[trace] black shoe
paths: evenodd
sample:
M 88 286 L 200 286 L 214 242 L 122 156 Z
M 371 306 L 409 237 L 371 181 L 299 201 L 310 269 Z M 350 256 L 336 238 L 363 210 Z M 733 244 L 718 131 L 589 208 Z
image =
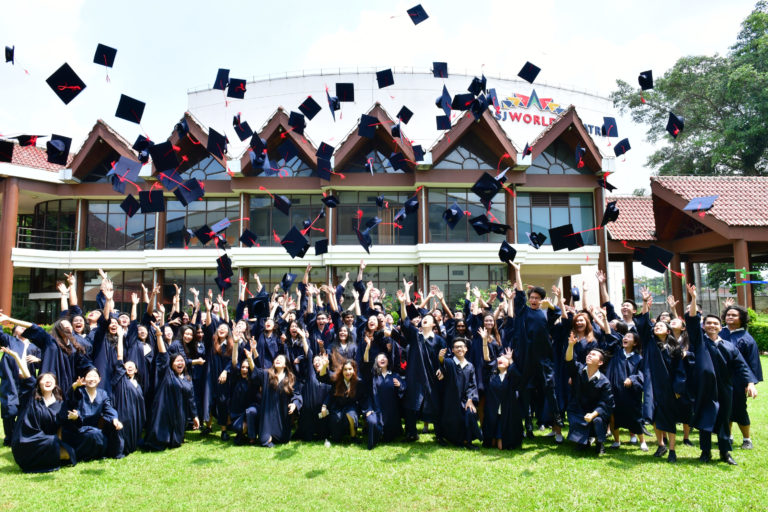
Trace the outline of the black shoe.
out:
M 664 456 L 668 452 L 668 448 L 664 445 L 659 445 L 654 455 L 654 457 L 658 457 L 659 458 Z
M 212 431 L 210 427 L 209 426 L 205 426 L 201 428 L 200 433 L 202 436 L 207 435 L 211 433 Z
M 228 441 L 230 437 L 229 433 L 225 430 L 221 431 L 221 439 L 224 441 Z
M 686 438 L 683 440 L 683 444 L 686 446 L 694 447 L 692 446 L 694 446 L 690 439 Z
M 707 463 L 711 462 L 712 458 L 711 456 L 711 452 L 707 452 L 703 451 L 699 457 L 699 461 L 703 463 Z
M 669 450 L 669 452 L 667 462 L 672 463 L 676 463 L 677 461 L 676 453 L 675 450 Z
M 597 442 L 596 445 L 595 452 L 596 450 L 596 455 L 599 456 L 603 455 L 606 453 L 604 445 L 605 444 L 601 442 Z
M 448 446 L 448 443 L 444 438 L 440 437 L 436 437 L 435 440 L 438 445 L 443 446 Z
M 471 443 L 469 443 L 465 445 L 465 448 L 468 450 L 473 450 L 471 451 L 478 450 L 479 450 L 479 446 L 475 445 Z
M 730 453 L 725 452 L 720 454 L 720 459 L 721 461 L 734 466 L 738 465 L 736 461 L 734 460 L 730 454 Z
M 524 437 L 528 439 L 532 439 L 534 436 L 532 428 L 526 428 Z
M 741 449 L 749 450 L 753 449 L 753 445 L 751 441 L 752 440 L 746 439 L 742 442 Z

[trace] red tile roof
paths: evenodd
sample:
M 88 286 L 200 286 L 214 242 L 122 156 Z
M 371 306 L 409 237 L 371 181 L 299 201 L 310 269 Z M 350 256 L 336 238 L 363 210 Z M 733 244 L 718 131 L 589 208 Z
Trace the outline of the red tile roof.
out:
M 715 195 L 719 196 L 707 214 L 731 226 L 768 226 L 768 177 L 709 177 L 687 176 L 657 176 L 651 178 L 651 182 L 671 191 L 687 201 L 699 197 Z
M 34 145 L 26 146 L 21 146 L 16 143 L 13 153 L 12 164 L 32 168 L 45 170 L 58 173 L 64 166 L 49 163 L 47 160 L 47 154 L 45 149 Z M 74 156 L 71 152 L 66 163 L 70 164 Z
M 643 241 L 652 241 L 656 239 L 654 234 L 656 229 L 653 208 L 653 199 L 649 196 L 608 196 L 607 201 L 616 201 L 619 212 L 618 220 L 607 224 L 608 232 L 612 240 Z

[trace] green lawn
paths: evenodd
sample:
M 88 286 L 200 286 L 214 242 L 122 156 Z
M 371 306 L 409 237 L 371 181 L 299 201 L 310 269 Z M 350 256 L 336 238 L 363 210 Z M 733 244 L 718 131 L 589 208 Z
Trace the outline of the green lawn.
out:
M 566 445 L 556 447 L 551 439 L 540 437 L 524 443 L 524 450 L 511 453 L 492 450 L 469 451 L 437 446 L 428 434 L 419 443 L 381 446 L 370 452 L 360 445 L 325 446 L 298 442 L 273 449 L 235 446 L 211 435 L 204 440 L 197 434 L 189 434 L 184 447 L 160 453 L 136 453 L 124 459 L 85 463 L 48 474 L 26 475 L 17 469 L 9 448 L 0 447 L 0 510 L 38 511 L 53 510 L 196 510 L 201 511 L 249 509 L 304 510 L 546 510 L 711 510 L 724 511 L 768 510 L 768 414 L 768 388 L 760 384 L 758 399 L 750 403 L 755 449 L 751 451 L 734 450 L 738 468 L 719 463 L 698 464 L 699 449 L 679 445 L 677 466 L 651 456 L 656 443 L 648 454 L 628 445 L 597 460 L 591 455 L 581 455 Z M 741 445 L 741 434 L 736 434 L 735 445 Z M 763 366 L 768 369 L 768 358 L 763 357 Z

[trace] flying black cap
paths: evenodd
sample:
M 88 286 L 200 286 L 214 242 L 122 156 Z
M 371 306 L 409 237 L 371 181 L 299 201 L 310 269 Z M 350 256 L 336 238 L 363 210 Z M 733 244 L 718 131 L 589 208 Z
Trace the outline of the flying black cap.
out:
M 330 159 L 318 157 L 317 162 L 317 166 L 318 176 L 322 179 L 328 181 L 330 180 L 333 169 Z
M 64 63 L 61 67 L 45 80 L 57 96 L 67 105 L 86 88 L 85 84 L 68 64 Z
M 415 195 L 405 201 L 404 207 L 406 214 L 414 213 L 414 212 L 418 211 L 419 205 L 418 195 Z
M 318 256 L 323 254 L 328 253 L 328 249 L 329 241 L 328 239 L 321 239 L 316 241 L 314 246 L 315 248 L 315 255 Z
M 413 145 L 412 148 L 414 155 L 414 161 L 419 162 L 423 161 L 424 159 L 424 151 L 421 145 Z
M 184 117 L 174 126 L 174 130 L 179 138 L 180 139 L 184 137 L 189 134 L 189 126 L 187 121 Z
M 397 115 L 397 118 L 405 124 L 409 124 L 408 123 L 413 115 L 413 112 L 405 106 L 402 106 L 400 110 Z
M 115 116 L 122 119 L 138 124 L 140 124 L 145 106 L 145 103 L 125 95 L 121 94 L 120 100 L 118 104 Z
M 406 171 L 408 168 L 408 163 L 404 155 L 400 152 L 395 152 L 390 155 L 388 159 L 390 164 L 395 170 L 399 170 Z
M 241 116 L 239 112 L 238 114 L 233 117 L 233 126 L 236 133 L 241 142 L 248 138 L 253 136 L 253 132 L 248 123 L 241 121 Z
M 719 196 L 715 195 L 711 195 L 713 196 L 696 197 L 691 200 L 682 210 L 689 211 L 700 212 L 707 211 L 712 208 L 715 201 Z
M 230 78 L 228 83 L 227 92 L 227 97 L 239 99 L 243 99 L 246 91 L 246 80 L 241 79 Z
M 583 158 L 586 153 L 586 149 L 578 143 L 574 151 L 574 159 L 576 163 L 576 168 L 580 168 L 584 167 L 584 163 Z
M 168 140 L 162 143 L 153 145 L 147 149 L 151 156 L 156 169 L 164 171 L 178 168 L 179 163 L 173 146 Z
M 609 222 L 613 222 L 616 221 L 619 215 L 619 210 L 617 206 L 617 201 L 612 201 L 607 203 L 605 211 L 600 226 L 603 227 Z
M 446 62 L 433 62 L 433 66 L 432 70 L 434 78 L 448 78 L 448 66 Z
M 654 86 L 652 70 L 648 70 L 640 73 L 638 77 L 638 81 L 642 91 L 646 90 L 653 89 Z
M 186 207 L 191 203 L 198 200 L 204 196 L 204 190 L 201 183 L 195 178 L 190 178 L 175 188 L 174 194 L 182 205 Z
M 218 132 L 212 128 L 209 128 L 208 140 L 206 148 L 211 155 L 223 160 L 227 152 L 227 148 L 228 140 L 226 136 Z
M 337 111 L 341 108 L 339 99 L 336 95 L 332 97 L 326 88 L 327 101 L 334 120 L 335 122 L 335 111 Z
M 549 229 L 549 234 L 552 241 L 553 250 L 558 251 L 566 248 L 571 251 L 585 245 L 580 233 L 574 233 L 572 224 L 564 225 Z
M 435 103 L 437 107 L 442 109 L 446 117 L 450 117 L 451 110 L 452 100 L 446 86 L 444 84 L 441 95 L 437 98 Z
M 481 78 L 474 77 L 468 89 L 468 90 L 472 95 L 477 96 L 482 92 L 486 92 L 486 86 L 487 82 L 485 77 L 483 74 Z
M 544 243 L 548 239 L 544 234 L 536 232 L 526 232 L 526 235 L 529 241 L 529 245 L 533 247 L 538 250 Z
M 652 245 L 643 251 L 641 262 L 642 265 L 647 267 L 660 273 L 664 273 L 668 268 L 672 258 L 673 258 L 673 253 L 656 245 Z
M 116 57 L 117 49 L 104 45 L 100 43 L 97 46 L 93 62 L 97 64 L 101 65 L 112 68 Z
M 516 249 L 505 240 L 501 243 L 498 255 L 499 255 L 500 261 L 507 263 L 513 262 L 516 255 Z
M 493 198 L 502 187 L 501 183 L 491 175 L 486 172 L 474 183 L 470 190 L 480 197 L 481 203 L 485 206 L 486 210 L 489 210 L 491 206 L 491 201 Z
M 217 264 L 218 274 L 221 277 L 227 278 L 234 275 L 232 268 L 232 262 L 228 255 L 224 254 L 216 260 Z
M 497 112 L 497 114 L 500 110 L 501 105 L 500 104 L 495 88 L 492 88 L 488 90 L 488 99 L 489 105 L 492 105 Z
M 229 82 L 229 69 L 219 68 L 217 74 L 216 78 L 214 82 L 213 89 L 225 90 Z
M 120 205 L 121 209 L 125 212 L 128 217 L 131 218 L 139 211 L 140 205 L 139 201 L 136 200 L 133 195 L 129 194 L 125 198 Z
M 258 294 L 255 296 L 250 298 L 246 301 L 249 312 L 252 316 L 262 318 L 269 316 L 269 296 L 265 294 Z
M 370 138 L 374 138 L 376 128 L 379 123 L 378 118 L 364 114 L 362 114 L 360 122 L 358 128 L 358 135 L 364 137 Z
M 14 60 L 15 46 L 10 47 L 6 45 L 5 50 L 5 61 L 6 63 L 11 62 L 13 66 L 15 64 Z
M 401 138 L 402 134 L 400 123 L 396 123 L 398 124 L 394 124 L 391 128 L 391 134 L 393 138 Z
M 282 278 L 280 285 L 284 292 L 287 293 L 290 289 L 297 276 L 296 274 L 290 273 L 285 273 Z
M 571 296 L 575 302 L 580 300 L 580 291 L 578 287 L 574 285 L 571 289 Z
M 298 155 L 297 149 L 295 145 L 290 138 L 286 138 L 277 148 L 277 152 L 280 157 L 286 164 L 294 157 Z
M 213 233 L 218 233 L 226 229 L 231 225 L 231 221 L 227 218 L 226 217 L 218 221 L 211 226 L 211 231 L 215 232 Z
M 16 145 L 12 142 L 4 140 L 0 140 L 0 162 L 9 162 L 9 163 L 13 161 L 13 152 Z
M 257 244 L 258 236 L 248 229 L 244 229 L 239 239 L 240 242 L 245 246 L 250 248 Z
M 112 175 L 110 178 L 113 190 L 114 191 L 119 194 L 125 194 L 127 186 L 127 181 L 123 178 L 117 175 Z
M 291 207 L 291 201 L 286 196 L 282 195 L 274 194 L 274 207 L 276 208 L 284 214 L 289 216 L 289 211 Z
M 419 4 L 407 10 L 407 12 L 411 19 L 411 20 L 415 26 L 422 22 L 428 19 L 428 15 L 424 9 L 421 4 Z
M 317 149 L 316 154 L 317 157 L 327 159 L 329 160 L 333 154 L 334 148 L 330 145 L 322 141 Z
M 624 138 L 616 144 L 614 148 L 614 152 L 617 157 L 622 155 L 632 148 L 631 147 L 628 138 Z
M 49 163 L 57 164 L 63 166 L 67 164 L 67 160 L 72 142 L 71 138 L 59 135 L 53 134 L 52 133 L 51 138 L 46 144 L 47 152 L 47 159 Z
M 485 214 L 470 219 L 471 225 L 477 234 L 481 236 L 493 232 L 497 234 L 505 234 L 508 229 L 512 228 L 505 224 L 490 222 Z
M 38 138 L 45 137 L 44 135 L 28 135 L 24 134 L 26 135 L 22 135 L 10 137 L 19 141 L 19 146 L 22 147 L 36 145 Z
M 359 243 L 366 253 L 370 254 L 370 247 L 372 247 L 372 239 L 369 231 L 370 230 L 366 229 L 362 231 L 358 230 L 355 230 Z
M 454 202 L 452 206 L 447 209 L 443 212 L 442 217 L 451 230 L 453 230 L 457 224 L 464 216 L 464 212 L 459 206 L 457 202 Z
M 609 137 L 619 137 L 617 126 L 616 119 L 612 117 L 603 117 L 603 124 L 601 128 L 601 132 L 602 136 Z
M 302 114 L 311 120 L 320 112 L 321 106 L 309 95 L 299 107 L 298 107 Z
M 393 85 L 394 81 L 393 74 L 391 69 L 387 69 L 380 71 L 376 72 L 376 77 L 379 89 L 387 87 Z
M 295 226 L 293 226 L 280 242 L 281 244 L 292 258 L 297 258 L 295 257 L 303 258 L 310 246 L 309 242 L 307 240 Z
M 675 139 L 684 128 L 684 118 L 673 113 L 669 112 L 668 122 L 666 126 L 666 129 Z
M 464 93 L 455 95 L 451 103 L 452 110 L 456 110 L 463 111 L 469 110 L 471 105 L 475 98 L 473 94 L 469 93 Z
M 369 231 L 379 225 L 382 221 L 382 219 L 377 216 L 374 216 L 366 221 L 365 225 L 367 230 Z
M 165 202 L 162 190 L 155 189 L 157 190 L 143 191 L 139 191 L 139 201 L 142 213 L 148 213 L 161 212 L 165 211 Z
M 139 135 L 136 140 L 132 148 L 139 153 L 139 160 L 143 165 L 149 161 L 149 148 L 155 144 L 153 142 L 143 135 Z
M 354 102 L 354 83 L 335 83 L 336 92 L 336 96 L 339 102 Z
M 604 188 L 611 192 L 617 188 L 613 185 L 608 182 L 606 177 L 604 177 L 596 180 L 599 185 Z
M 334 208 L 338 206 L 339 205 L 339 201 L 337 197 L 333 195 L 327 195 L 321 199 L 324 204 L 329 208 Z
M 526 62 L 525 64 L 518 74 L 519 77 L 532 84 L 535 81 L 541 69 L 530 62 Z
M 386 208 L 388 207 L 388 203 L 384 197 L 385 196 L 378 195 L 375 200 L 377 207 L 382 208 Z
M 142 164 L 127 157 L 121 156 L 115 164 L 106 175 L 107 177 L 112 176 L 117 178 L 121 182 L 131 182 L 135 183 L 138 181 L 143 181 L 138 177 L 142 167 Z
M 451 129 L 451 124 L 450 117 L 446 115 L 442 115 L 440 116 L 436 116 L 436 123 L 437 129 L 442 131 Z
M 201 244 L 205 246 L 213 237 L 215 234 L 208 225 L 204 225 L 199 228 L 192 233 L 197 237 Z
M 225 292 L 224 291 L 232 286 L 231 279 L 230 277 L 223 277 L 219 275 L 214 280 L 221 292 Z
M 304 115 L 298 112 L 291 111 L 289 116 L 288 125 L 292 127 L 297 134 L 303 134 L 306 126 Z

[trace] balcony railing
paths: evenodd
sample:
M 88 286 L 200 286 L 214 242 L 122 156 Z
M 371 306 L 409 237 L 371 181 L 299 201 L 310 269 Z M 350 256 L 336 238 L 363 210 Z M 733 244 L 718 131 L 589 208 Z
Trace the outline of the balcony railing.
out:
M 18 227 L 17 232 L 16 247 L 31 249 L 62 251 L 70 251 L 75 249 L 75 233 L 65 231 L 41 229 L 26 227 Z

